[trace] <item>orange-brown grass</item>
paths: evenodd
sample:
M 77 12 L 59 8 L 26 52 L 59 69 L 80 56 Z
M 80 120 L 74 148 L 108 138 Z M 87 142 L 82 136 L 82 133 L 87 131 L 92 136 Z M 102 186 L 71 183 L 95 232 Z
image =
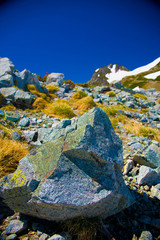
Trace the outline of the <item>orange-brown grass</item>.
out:
M 158 102 L 159 105 L 160 103 L 160 97 L 157 102 Z
M 59 87 L 57 85 L 51 84 L 47 84 L 49 85 L 46 85 L 47 90 L 48 88 L 49 93 L 54 93 L 59 90 Z
M 16 107 L 12 105 L 6 105 L 0 108 L 3 110 L 10 111 L 17 109 L 16 108 Z
M 85 97 L 84 97 L 81 99 L 75 102 L 74 107 L 73 105 L 74 109 L 75 109 L 81 112 L 82 113 L 83 113 L 89 110 L 90 109 L 91 109 L 97 105 L 95 104 L 92 97 L 88 96 L 87 96 Z
M 61 118 L 59 119 L 66 118 L 71 118 L 75 116 L 76 116 L 72 109 L 67 101 L 63 100 L 57 100 L 56 102 L 49 104 L 48 104 L 44 110 L 44 113 L 51 116 L 55 116 Z
M 0 173 L 0 177 L 2 177 L 10 173 L 13 173 L 16 169 L 18 165 L 20 159 L 24 157 L 29 151 L 27 150 L 27 146 L 23 143 L 17 142 L 19 141 L 12 140 L 5 138 L 1 138 L 0 136 Z
M 143 126 L 142 123 L 140 123 L 135 120 L 131 120 L 127 122 L 126 122 L 123 127 L 130 133 L 138 136 L 146 137 L 150 139 L 153 139 L 159 142 L 160 144 L 160 131 L 157 129 L 155 129 L 151 127 Z
M 34 102 L 32 105 L 33 109 L 37 109 L 35 110 L 40 111 L 42 110 L 43 112 L 44 108 L 48 105 L 48 102 L 44 99 L 40 97 L 38 97 Z

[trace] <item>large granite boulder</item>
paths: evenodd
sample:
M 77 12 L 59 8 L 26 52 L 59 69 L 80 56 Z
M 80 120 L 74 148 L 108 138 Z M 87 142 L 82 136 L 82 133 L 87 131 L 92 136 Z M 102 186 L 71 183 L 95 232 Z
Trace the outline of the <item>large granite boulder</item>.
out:
M 114 214 L 129 206 L 133 203 L 133 199 L 123 180 L 121 170 L 123 166 L 122 143 L 118 136 L 115 133 L 108 116 L 99 108 L 94 108 L 80 117 L 73 123 L 74 131 L 68 132 L 64 135 L 58 137 L 51 141 L 44 144 L 40 147 L 34 150 L 28 155 L 21 160 L 17 169 L 14 173 L 6 176 L 0 180 L 0 196 L 7 205 L 16 211 L 46 219 L 59 221 L 73 218 L 79 216 L 84 216 L 89 217 L 100 216 L 104 218 Z
M 12 103 L 17 107 L 24 109 L 25 108 L 31 108 L 34 101 L 35 101 L 36 97 L 36 96 L 29 92 L 25 92 L 14 87 L 8 87 L 6 88 L 0 88 L 0 94 L 2 94 L 6 100 Z
M 49 91 L 45 88 L 42 89 L 41 85 L 40 84 L 39 80 L 36 74 L 34 73 L 32 73 L 28 70 L 26 69 L 21 72 L 17 72 L 15 73 L 16 77 L 16 83 L 17 87 L 24 90 L 24 92 L 27 88 L 27 85 L 34 85 L 37 89 L 38 91 L 43 92 L 47 92 Z
M 14 66 L 12 62 L 7 58 L 0 58 L 0 88 L 2 87 L 6 87 L 13 86 L 14 82 L 13 80 L 14 80 L 12 75 L 14 71 Z
M 63 81 L 64 77 L 64 74 L 62 73 L 52 73 L 48 75 L 47 78 L 46 82 L 48 83 L 52 83 L 59 86 L 62 86 Z
M 21 72 L 20 73 L 17 69 L 16 71 L 13 64 L 8 58 L 0 58 L 0 88 L 7 87 L 17 86 L 19 88 L 25 91 L 27 90 L 27 85 L 30 84 L 34 85 L 37 89 L 38 91 L 47 93 L 48 91 L 45 87 L 42 88 L 38 78 L 36 74 L 32 73 L 28 70 L 26 70 L 26 69 Z

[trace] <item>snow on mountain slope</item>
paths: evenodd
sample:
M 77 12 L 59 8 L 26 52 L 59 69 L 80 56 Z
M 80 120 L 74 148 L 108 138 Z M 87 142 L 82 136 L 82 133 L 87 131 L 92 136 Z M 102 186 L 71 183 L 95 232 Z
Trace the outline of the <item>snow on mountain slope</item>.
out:
M 144 76 L 145 78 L 150 79 L 156 79 L 159 75 L 160 77 L 160 71 L 158 71 Z
M 114 83 L 119 81 L 123 78 L 127 76 L 136 75 L 140 73 L 145 72 L 149 70 L 155 66 L 160 62 L 160 57 L 158 58 L 152 62 L 144 66 L 137 68 L 132 71 L 130 71 L 120 70 L 120 69 L 116 72 L 115 66 L 117 65 L 114 64 L 111 69 L 110 67 L 111 73 L 108 73 L 104 76 L 106 76 L 108 82 L 110 83 Z

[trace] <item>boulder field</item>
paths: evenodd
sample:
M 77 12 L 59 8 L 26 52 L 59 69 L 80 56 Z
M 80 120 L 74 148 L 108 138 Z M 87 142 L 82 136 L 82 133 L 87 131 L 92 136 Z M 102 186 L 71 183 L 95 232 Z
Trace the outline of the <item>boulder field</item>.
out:
M 72 123 L 72 131 L 66 133 L 62 131 L 60 136 L 51 141 L 45 143 L 40 147 L 33 151 L 27 156 L 20 160 L 19 166 L 15 172 L 4 177 L 0 182 L 0 196 L 7 205 L 12 209 L 19 212 L 49 220 L 53 220 L 57 221 L 74 218 L 80 216 L 91 217 L 100 216 L 103 218 L 110 216 L 130 206 L 134 201 L 127 187 L 124 182 L 121 172 L 123 165 L 122 143 L 120 139 L 115 133 L 108 116 L 99 108 L 94 108 L 80 117 L 76 121 Z

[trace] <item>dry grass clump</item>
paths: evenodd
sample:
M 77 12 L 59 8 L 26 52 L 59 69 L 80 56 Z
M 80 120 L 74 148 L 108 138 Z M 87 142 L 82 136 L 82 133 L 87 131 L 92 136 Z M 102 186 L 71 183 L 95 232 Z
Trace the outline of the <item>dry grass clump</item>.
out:
M 35 85 L 31 84 L 28 84 L 27 86 L 27 90 L 31 93 L 39 97 L 41 97 L 45 99 L 47 96 L 46 94 L 38 91 Z
M 71 118 L 75 116 L 76 116 L 73 111 L 68 102 L 64 100 L 58 100 L 54 103 L 48 104 L 46 108 L 44 109 L 44 113 L 51 116 L 56 116 L 62 119 L 63 118 Z
M 47 84 L 49 85 L 46 85 L 47 90 L 48 88 L 49 93 L 54 93 L 59 90 L 59 87 L 57 85 L 51 84 Z
M 0 152 L 0 177 L 2 177 L 6 175 L 15 171 L 18 165 L 20 159 L 24 157 L 29 152 L 27 149 L 26 145 L 23 143 L 17 142 L 19 141 L 12 140 L 5 138 L 0 137 L 0 147 L 1 145 Z
M 158 102 L 159 105 L 160 103 L 160 97 L 157 102 Z
M 71 99 L 76 100 L 83 99 L 81 98 L 87 97 L 87 95 L 84 91 L 80 90 L 78 91 L 77 91 L 72 95 Z
M 74 105 L 74 109 L 76 109 L 80 111 L 85 112 L 89 110 L 90 109 L 91 109 L 97 105 L 95 104 L 92 97 L 88 96 L 85 97 L 82 97 L 84 98 L 77 100 L 79 101 L 76 101 Z
M 44 99 L 40 97 L 38 97 L 34 102 L 32 105 L 33 108 L 39 111 L 43 110 L 48 104 L 48 102 Z
M 134 97 L 139 98 L 145 100 L 147 100 L 147 97 L 145 95 L 138 93 L 133 94 Z
M 111 91 L 111 92 L 108 93 L 109 97 L 115 97 L 116 95 L 116 93 Z
M 80 240 L 95 240 L 97 235 L 98 229 L 100 227 L 97 220 L 95 219 L 90 219 L 82 217 L 71 220 L 69 220 L 65 222 L 64 227 L 64 229 L 77 239 Z
M 17 108 L 13 105 L 6 105 L 2 107 L 1 106 L 1 110 L 11 111 L 16 109 Z
M 153 139 L 159 142 L 160 144 L 160 134 L 159 130 L 155 129 L 151 127 L 144 126 L 140 123 L 135 120 L 131 120 L 127 122 L 124 125 L 124 129 L 126 129 L 129 133 L 139 136 L 146 137 L 153 140 Z

